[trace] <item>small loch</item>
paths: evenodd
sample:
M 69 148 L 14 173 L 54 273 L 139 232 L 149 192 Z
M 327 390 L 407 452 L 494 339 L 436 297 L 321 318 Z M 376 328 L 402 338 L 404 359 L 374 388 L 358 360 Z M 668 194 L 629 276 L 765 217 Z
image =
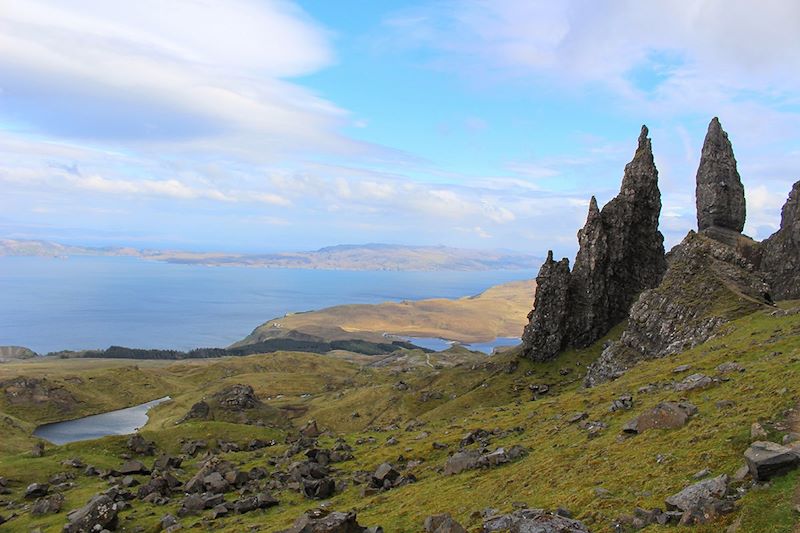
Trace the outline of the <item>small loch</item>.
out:
M 41 425 L 35 429 L 33 435 L 58 445 L 79 441 L 95 439 L 110 435 L 124 435 L 132 433 L 148 422 L 148 410 L 172 398 L 168 396 L 135 406 L 68 421 L 58 422 Z

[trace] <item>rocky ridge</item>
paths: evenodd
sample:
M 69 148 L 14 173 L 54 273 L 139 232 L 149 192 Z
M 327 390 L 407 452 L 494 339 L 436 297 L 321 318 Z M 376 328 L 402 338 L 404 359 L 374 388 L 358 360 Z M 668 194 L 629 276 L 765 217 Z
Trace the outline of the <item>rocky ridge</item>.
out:
M 534 308 L 529 315 L 529 322 L 523 334 L 523 356 L 538 361 L 553 359 L 563 348 L 588 346 L 608 332 L 611 328 L 626 317 L 631 304 L 639 293 L 658 284 L 666 268 L 662 235 L 657 228 L 661 205 L 658 177 L 647 128 L 643 125 L 634 157 L 626 166 L 619 194 L 600 210 L 594 196 L 590 202 L 586 223 L 578 233 L 579 249 L 572 272 L 566 259 L 554 263 L 551 251 L 539 274 Z

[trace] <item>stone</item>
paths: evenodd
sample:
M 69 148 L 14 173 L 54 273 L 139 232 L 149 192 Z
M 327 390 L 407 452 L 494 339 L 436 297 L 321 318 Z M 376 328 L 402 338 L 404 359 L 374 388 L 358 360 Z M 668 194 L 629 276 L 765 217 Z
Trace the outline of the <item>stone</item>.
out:
M 700 162 L 696 177 L 696 202 L 698 229 L 702 231 L 712 227 L 718 227 L 741 233 L 744 227 L 746 212 L 744 189 L 738 171 L 732 147 L 727 134 L 722 128 L 716 116 L 710 122 L 702 150 Z
M 710 387 L 715 382 L 709 377 L 700 373 L 695 373 L 685 378 L 680 382 L 675 384 L 673 388 L 678 392 L 684 392 L 704 389 Z
M 73 511 L 68 514 L 68 523 L 64 528 L 64 533 L 83 533 L 91 531 L 100 531 L 106 529 L 115 530 L 118 518 L 118 506 L 108 495 L 98 495 L 94 497 L 83 507 Z
M 210 407 L 208 403 L 204 401 L 200 401 L 193 404 L 189 411 L 180 419 L 178 423 L 182 423 L 191 420 L 208 420 L 211 413 Z
M 161 530 L 166 530 L 179 524 L 177 519 L 174 515 L 167 514 L 161 518 L 160 523 Z
M 60 512 L 64 502 L 64 496 L 58 492 L 38 499 L 31 507 L 31 515 L 38 516 Z
M 137 433 L 128 438 L 127 445 L 128 449 L 129 449 L 136 454 L 143 455 L 154 455 L 155 453 L 156 447 L 154 442 L 145 440 L 141 435 Z
M 168 455 L 161 455 L 154 461 L 153 470 L 161 470 L 176 469 L 181 467 L 182 462 L 182 458 Z
M 62 461 L 62 465 L 78 469 L 81 468 L 85 468 L 86 465 L 85 465 L 81 459 L 77 458 L 73 458 Z
M 580 521 L 544 511 L 540 509 L 521 509 L 510 514 L 490 517 L 483 522 L 481 533 L 488 533 L 498 531 L 508 531 L 512 533 L 589 533 L 589 529 Z
M 143 475 L 149 475 L 150 471 L 143 463 L 137 460 L 131 460 L 125 462 L 118 470 L 119 473 L 124 476 L 129 475 L 134 475 L 138 474 Z
M 672 373 L 676 374 L 685 372 L 692 368 L 692 366 L 688 364 L 682 364 L 672 370 Z
M 229 489 L 229 484 L 223 476 L 223 475 L 218 472 L 213 472 L 203 478 L 203 483 L 207 491 L 214 493 L 223 493 Z
M 381 527 L 371 528 L 366 528 L 357 523 L 357 514 L 353 511 L 345 513 L 343 512 L 331 512 L 321 509 L 316 510 L 308 511 L 299 517 L 289 529 L 279 532 L 282 533 L 382 533 L 383 531 Z
M 310 420 L 300 429 L 300 433 L 303 437 L 310 438 L 314 438 L 318 437 L 321 433 L 317 426 L 316 420 Z
M 264 509 L 275 506 L 279 504 L 278 500 L 273 497 L 268 491 L 257 495 L 242 498 L 234 502 L 233 509 L 236 513 L 241 514 L 247 513 L 259 509 Z
M 230 411 L 239 411 L 256 408 L 262 405 L 261 401 L 257 397 L 252 386 L 243 384 L 236 384 L 225 388 L 215 394 L 213 398 L 218 402 L 220 408 Z
M 534 307 L 529 316 L 529 322 L 523 333 L 523 356 L 538 361 L 550 360 L 566 347 L 584 348 L 604 335 L 615 325 L 626 318 L 631 305 L 641 291 L 655 287 L 660 281 L 666 269 L 662 235 L 658 230 L 661 201 L 658 185 L 658 172 L 655 166 L 647 128 L 643 125 L 634 157 L 626 166 L 619 194 L 600 210 L 594 197 L 590 201 L 586 223 L 578 233 L 579 248 L 572 273 L 566 258 L 556 263 L 550 252 L 538 275 Z
M 636 434 L 641 433 L 649 429 L 675 429 L 681 427 L 687 423 L 691 416 L 697 413 L 697 409 L 693 404 L 686 402 L 661 402 L 651 409 L 641 414 L 636 418 L 626 423 L 623 427 L 623 432 Z
M 388 463 L 383 463 L 378 466 L 373 474 L 372 473 L 371 485 L 378 488 L 383 487 L 387 481 L 392 484 L 400 477 L 400 473 L 396 470 Z
M 762 251 L 761 268 L 765 273 L 767 280 L 771 287 L 771 295 L 774 300 L 800 299 L 800 180 L 794 184 L 787 200 L 783 207 L 782 212 L 780 229 L 762 243 Z
M 201 451 L 207 449 L 208 446 L 205 440 L 192 440 L 183 444 L 180 452 L 188 455 L 194 456 Z
M 717 373 L 724 374 L 736 372 L 744 372 L 745 368 L 738 363 L 734 362 L 728 362 L 720 364 L 716 367 Z
M 457 474 L 463 471 L 478 468 L 478 464 L 481 454 L 475 450 L 467 450 L 457 452 L 448 458 L 444 468 L 444 475 L 452 475 Z
M 46 483 L 34 483 L 27 486 L 24 496 L 26 499 L 30 499 L 37 498 L 47 495 L 49 491 L 50 485 Z
M 757 441 L 766 439 L 768 436 L 767 432 L 759 422 L 755 422 L 751 425 L 750 432 L 750 436 L 752 441 Z
M 39 441 L 34 444 L 34 445 L 31 452 L 31 455 L 36 458 L 43 457 L 45 453 L 45 447 L 44 443 L 45 442 Z
M 424 528 L 427 533 L 467 533 L 467 530 L 457 522 L 448 514 L 440 514 L 427 517 L 424 522 Z
M 609 411 L 613 412 L 621 410 L 628 410 L 632 409 L 634 404 L 632 395 L 623 395 L 618 398 L 612 401 Z
M 302 480 L 302 492 L 307 498 L 314 499 L 323 499 L 331 497 L 335 493 L 336 485 L 334 480 L 328 477 L 320 479 L 315 479 L 311 478 Z
M 744 454 L 745 460 L 748 466 L 750 472 L 754 479 L 762 482 L 784 474 L 796 468 L 800 462 L 800 459 L 795 451 L 791 449 L 769 441 L 759 441 L 753 443 Z
M 578 412 L 580 413 L 575 413 L 567 417 L 566 421 L 571 424 L 576 423 L 587 418 L 588 414 L 585 412 Z
M 717 477 L 698 482 L 667 498 L 665 503 L 668 510 L 680 510 L 686 512 L 701 507 L 711 499 L 721 499 L 726 495 L 728 488 L 728 476 L 724 474 Z

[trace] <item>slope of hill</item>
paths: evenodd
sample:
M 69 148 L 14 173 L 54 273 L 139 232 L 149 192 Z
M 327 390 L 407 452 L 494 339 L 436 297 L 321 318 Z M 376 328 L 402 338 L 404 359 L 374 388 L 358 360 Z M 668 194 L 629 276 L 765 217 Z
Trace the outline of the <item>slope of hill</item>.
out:
M 431 299 L 394 303 L 342 305 L 311 312 L 293 314 L 272 319 L 257 327 L 249 336 L 232 346 L 239 347 L 278 338 L 306 337 L 330 340 L 340 340 L 356 338 L 377 342 L 385 341 L 384 333 L 421 337 L 437 337 L 466 343 L 491 341 L 498 337 L 519 337 L 526 321 L 525 316 L 532 303 L 536 285 L 532 279 L 494 286 L 475 296 L 453 299 Z

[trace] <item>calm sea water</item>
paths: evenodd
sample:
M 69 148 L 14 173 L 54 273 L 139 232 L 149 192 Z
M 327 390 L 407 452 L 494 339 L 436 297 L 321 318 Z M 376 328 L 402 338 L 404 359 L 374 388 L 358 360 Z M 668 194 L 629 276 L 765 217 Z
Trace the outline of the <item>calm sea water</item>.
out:
M 132 433 L 147 423 L 149 410 L 159 404 L 170 399 L 170 396 L 128 408 L 86 417 L 79 419 L 42 425 L 35 429 L 33 434 L 57 445 L 84 440 L 95 439 L 109 435 L 124 435 Z
M 162 263 L 122 257 L 75 257 L 67 259 L 28 257 L 0 257 L 0 345 L 22 345 L 40 353 L 68 349 L 105 348 L 112 345 L 146 348 L 168 348 L 184 350 L 200 347 L 223 347 L 243 338 L 262 322 L 289 312 L 305 311 L 346 303 L 372 303 L 440 297 L 457 297 L 476 294 L 495 284 L 535 277 L 535 271 L 441 272 L 340 271 L 231 267 L 208 267 Z

